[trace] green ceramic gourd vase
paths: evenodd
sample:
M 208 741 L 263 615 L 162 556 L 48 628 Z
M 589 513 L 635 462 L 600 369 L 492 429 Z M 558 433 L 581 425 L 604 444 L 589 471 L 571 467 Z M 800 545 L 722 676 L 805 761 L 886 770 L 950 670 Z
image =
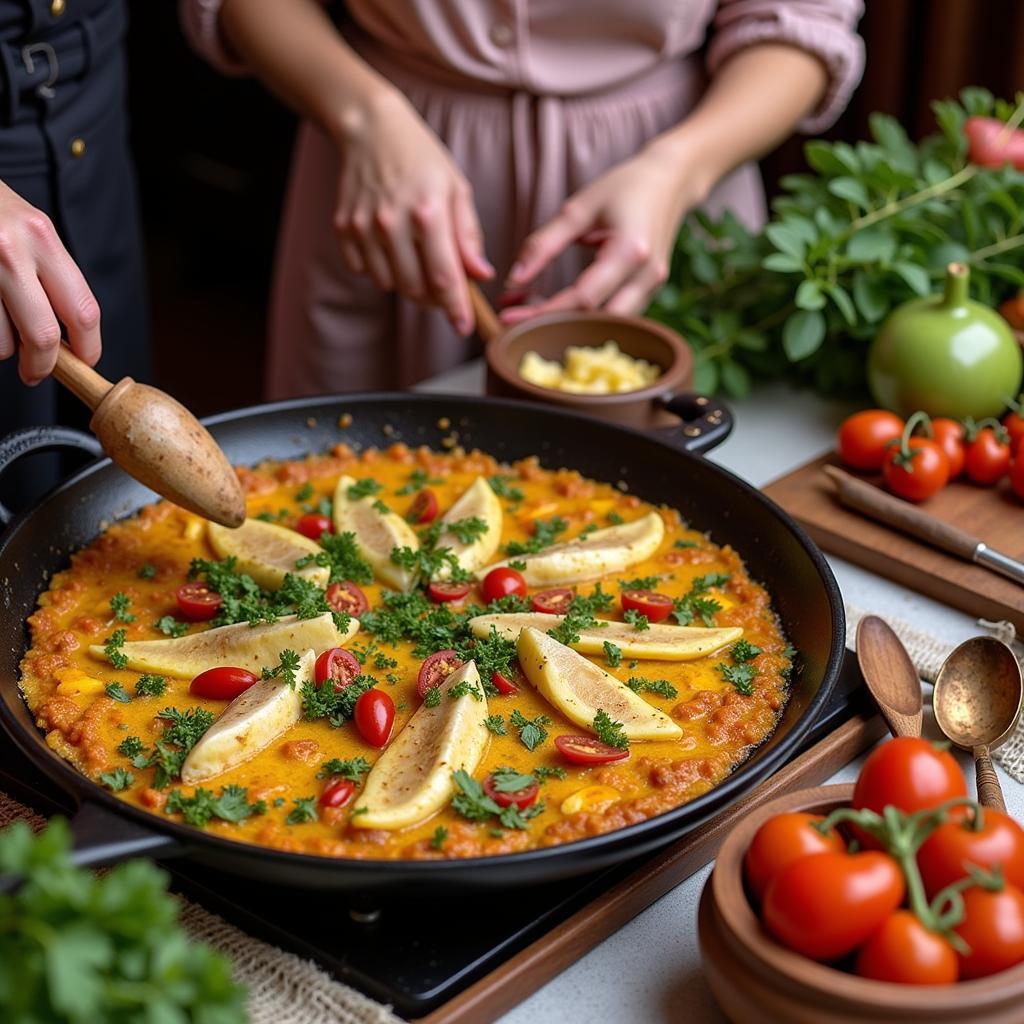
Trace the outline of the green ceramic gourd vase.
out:
M 944 293 L 911 300 L 896 308 L 881 325 L 869 351 L 868 382 L 877 404 L 906 416 L 921 408 L 932 416 L 979 419 L 1001 414 L 1009 400 L 1020 394 L 1024 355 L 1006 321 L 994 310 L 968 298 L 969 269 L 965 264 L 953 263 L 948 266 Z

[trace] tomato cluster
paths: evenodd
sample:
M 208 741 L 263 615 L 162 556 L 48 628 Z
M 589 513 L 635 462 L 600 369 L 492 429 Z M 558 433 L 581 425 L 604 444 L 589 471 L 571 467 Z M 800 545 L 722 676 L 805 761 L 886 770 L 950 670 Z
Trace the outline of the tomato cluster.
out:
M 1000 421 L 995 419 L 958 421 L 946 418 L 931 419 L 923 412 L 916 412 L 906 421 L 886 410 L 870 409 L 853 414 L 842 423 L 837 434 L 837 450 L 843 463 L 853 469 L 869 472 L 881 472 L 888 488 L 899 497 L 915 502 L 924 501 L 961 475 L 982 486 L 992 486 L 1008 475 L 1014 492 L 1024 501 L 1024 409 L 1019 402 L 1013 402 L 1011 410 Z
M 949 753 L 922 739 L 898 738 L 881 745 L 867 758 L 858 778 L 851 806 L 824 817 L 805 813 L 785 813 L 772 817 L 758 829 L 744 858 L 746 886 L 768 932 L 783 944 L 810 958 L 848 968 L 864 978 L 907 984 L 947 984 L 994 974 L 1024 961 L 1024 831 L 1011 817 L 968 800 L 963 774 Z

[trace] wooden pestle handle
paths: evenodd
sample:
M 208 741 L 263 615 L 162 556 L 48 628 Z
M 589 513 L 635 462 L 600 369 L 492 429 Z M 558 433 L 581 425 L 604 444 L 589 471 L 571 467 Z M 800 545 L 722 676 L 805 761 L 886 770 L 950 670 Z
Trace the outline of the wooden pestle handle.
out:
M 988 745 L 980 745 L 973 749 L 976 771 L 976 782 L 978 801 L 982 806 L 1006 813 L 1006 807 L 1000 783 L 992 762 Z
M 476 282 L 468 280 L 467 285 L 476 323 L 477 334 L 485 342 L 489 342 L 502 333 L 504 328 L 490 303 Z
M 867 516 L 968 561 L 972 561 L 979 540 L 966 532 L 924 513 L 909 503 L 886 493 L 874 486 L 856 478 L 835 466 L 825 465 L 824 472 L 835 484 L 841 503 Z
M 72 352 L 68 346 L 61 342 L 58 349 L 57 360 L 53 375 L 62 384 L 66 387 L 94 412 L 113 387 L 111 383 Z

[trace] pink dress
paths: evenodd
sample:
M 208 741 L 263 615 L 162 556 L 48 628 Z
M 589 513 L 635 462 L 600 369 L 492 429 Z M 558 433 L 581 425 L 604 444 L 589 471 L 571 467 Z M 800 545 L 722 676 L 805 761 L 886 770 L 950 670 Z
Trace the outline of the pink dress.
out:
M 845 105 L 863 67 L 863 44 L 854 31 L 862 0 L 450 0 L 349 0 L 340 28 L 349 44 L 403 92 L 451 152 L 471 184 L 497 282 L 503 280 L 525 235 L 555 215 L 565 199 L 602 172 L 635 154 L 648 140 L 682 120 L 702 95 L 709 73 L 739 48 L 766 41 L 786 42 L 815 54 L 830 72 L 826 98 L 799 128 L 810 133 L 826 127 Z M 475 341 L 458 337 L 441 313 L 378 290 L 370 279 L 345 271 L 332 230 L 340 155 L 326 137 L 308 123 L 300 127 L 278 244 L 270 314 L 266 393 L 272 399 L 329 392 L 404 387 L 456 365 L 476 353 Z M 721 182 L 704 206 L 712 213 L 728 207 L 754 228 L 764 221 L 764 196 L 756 168 L 748 164 Z M 195 47 L 226 72 L 244 73 L 225 51 L 216 25 L 221 0 L 180 0 L 185 27 Z M 548 270 L 538 289 L 547 294 L 571 281 L 591 257 L 588 251 L 574 246 Z

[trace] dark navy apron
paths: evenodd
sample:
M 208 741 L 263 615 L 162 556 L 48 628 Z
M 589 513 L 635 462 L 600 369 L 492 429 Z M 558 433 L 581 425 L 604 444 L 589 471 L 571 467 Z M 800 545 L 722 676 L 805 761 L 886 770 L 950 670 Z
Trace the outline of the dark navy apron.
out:
M 125 43 L 126 15 L 124 0 L 0 0 L 0 180 L 48 215 L 101 305 L 103 353 L 97 369 L 115 381 L 124 375 L 147 380 L 150 370 L 142 254 L 134 176 L 128 143 Z M 50 380 L 31 390 L 19 382 L 15 358 L 0 363 L 0 435 L 19 426 L 58 423 L 84 427 L 90 414 L 79 401 Z M 0 483 L 0 500 L 18 508 L 53 485 L 61 469 L 55 456 L 37 456 L 9 470 Z

